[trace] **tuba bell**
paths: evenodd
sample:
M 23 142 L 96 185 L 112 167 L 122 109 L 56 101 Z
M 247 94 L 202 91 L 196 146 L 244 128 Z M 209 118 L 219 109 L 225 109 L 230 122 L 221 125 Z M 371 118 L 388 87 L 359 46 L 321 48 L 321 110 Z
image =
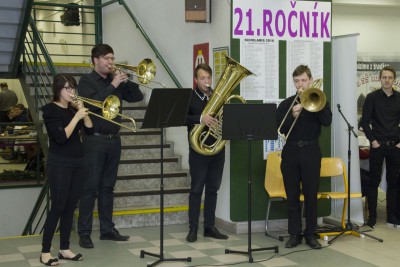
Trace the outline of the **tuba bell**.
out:
M 231 95 L 231 93 L 241 80 L 247 76 L 253 74 L 253 73 L 228 56 L 226 56 L 226 66 L 216 86 L 212 91 L 212 95 L 202 113 L 202 115 L 209 113 L 218 120 L 218 123 L 212 127 L 208 128 L 203 124 L 197 124 L 191 131 L 189 137 L 189 141 L 192 148 L 198 153 L 204 155 L 214 155 L 220 152 L 225 145 L 227 141 L 222 139 L 222 129 L 223 109 L 223 105 L 230 102 L 234 97 L 244 103 L 247 101 L 244 98 L 238 95 Z M 206 144 L 206 140 L 211 136 L 216 140 L 211 144 Z

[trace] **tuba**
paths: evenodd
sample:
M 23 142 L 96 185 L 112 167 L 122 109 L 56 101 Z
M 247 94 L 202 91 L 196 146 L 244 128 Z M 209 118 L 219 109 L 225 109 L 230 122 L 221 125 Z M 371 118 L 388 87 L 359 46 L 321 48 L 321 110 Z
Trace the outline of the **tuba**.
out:
M 209 113 L 218 120 L 218 123 L 212 127 L 208 128 L 203 124 L 196 124 L 190 133 L 189 138 L 190 145 L 197 153 L 208 156 L 218 154 L 225 145 L 227 141 L 222 139 L 222 129 L 223 109 L 223 105 L 230 102 L 234 98 L 238 99 L 243 103 L 247 102 L 244 98 L 238 95 L 231 95 L 231 93 L 241 80 L 247 76 L 253 74 L 253 73 L 228 56 L 226 56 L 226 66 L 216 86 L 212 92 L 211 97 L 202 113 L 202 115 Z M 211 144 L 206 144 L 206 140 L 211 136 L 215 138 L 215 142 Z

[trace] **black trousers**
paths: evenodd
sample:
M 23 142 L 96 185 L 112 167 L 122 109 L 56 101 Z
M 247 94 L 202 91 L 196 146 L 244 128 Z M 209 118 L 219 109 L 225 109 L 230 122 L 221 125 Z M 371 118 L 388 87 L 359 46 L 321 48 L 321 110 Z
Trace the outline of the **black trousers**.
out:
M 84 174 L 84 167 L 65 167 L 48 165 L 47 168 L 48 179 L 51 196 L 51 208 L 45 222 L 42 243 L 42 253 L 49 253 L 51 248 L 51 243 L 59 220 L 60 222 L 59 228 L 60 230 L 60 249 L 65 250 L 69 249 L 71 232 L 73 220 L 73 214 L 77 206 L 82 187 Z
M 400 219 L 400 191 L 399 187 L 400 149 L 395 146 L 380 145 L 378 148 L 370 148 L 369 168 L 370 175 L 370 179 L 367 196 L 368 201 L 369 217 L 376 218 L 377 216 L 377 207 L 378 187 L 381 181 L 382 168 L 384 159 L 386 164 L 386 172 L 387 190 L 386 194 L 387 212 L 387 219 L 391 219 L 395 218 Z
M 302 232 L 302 220 L 300 196 L 302 191 L 304 195 L 305 216 L 306 220 L 306 227 L 304 231 L 304 236 L 315 234 L 317 226 L 317 195 L 319 187 L 321 160 L 321 153 L 319 145 L 313 145 L 301 147 L 286 144 L 283 149 L 282 154 L 281 170 L 283 175 L 284 184 L 287 196 L 288 210 L 288 232 L 292 235 L 300 235 Z
M 98 203 L 97 201 L 100 225 L 100 234 L 104 234 L 110 232 L 115 225 L 112 220 L 114 194 L 113 193 L 117 175 L 121 152 L 121 141 L 119 136 L 110 138 L 108 137 L 85 135 L 83 141 L 85 156 L 86 174 L 85 183 L 79 205 L 78 232 L 80 236 L 86 235 L 90 235 L 92 231 L 93 213 L 96 197 L 97 195 Z
M 189 153 L 189 162 L 191 178 L 191 189 L 189 197 L 189 224 L 191 229 L 198 229 L 201 204 L 201 198 L 204 190 L 205 190 L 204 211 L 204 228 L 209 228 L 215 225 L 215 213 L 217 201 L 217 193 L 221 185 L 225 156 L 225 149 L 216 155 L 210 156 L 204 156 L 195 152 L 194 150 L 190 148 Z

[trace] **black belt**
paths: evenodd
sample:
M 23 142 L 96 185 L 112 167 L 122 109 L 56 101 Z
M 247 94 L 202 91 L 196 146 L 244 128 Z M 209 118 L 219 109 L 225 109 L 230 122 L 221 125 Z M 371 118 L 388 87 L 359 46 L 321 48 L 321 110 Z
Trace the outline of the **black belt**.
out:
M 110 138 L 115 138 L 119 137 L 119 133 L 110 134 L 100 133 L 95 132 L 95 133 L 92 134 L 95 136 L 97 136 L 112 139 Z
M 286 144 L 288 145 L 302 147 L 306 146 L 317 145 L 318 143 L 318 141 L 317 140 L 314 140 L 310 141 L 287 141 Z
M 378 141 L 378 142 L 380 145 L 393 146 L 397 145 L 399 143 L 398 139 L 397 141 L 392 140 L 390 141 Z

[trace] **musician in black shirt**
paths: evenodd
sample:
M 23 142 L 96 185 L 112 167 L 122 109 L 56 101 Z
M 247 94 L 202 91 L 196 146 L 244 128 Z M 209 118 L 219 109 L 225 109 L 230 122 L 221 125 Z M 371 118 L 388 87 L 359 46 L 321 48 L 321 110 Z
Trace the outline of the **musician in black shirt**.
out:
M 317 194 L 319 185 L 321 161 L 321 153 L 318 140 L 321 132 L 321 126 L 330 126 L 332 119 L 332 114 L 328 102 L 323 109 L 317 112 L 309 112 L 302 107 L 301 103 L 298 103 L 293 106 L 281 128 L 281 132 L 286 135 L 294 121 L 298 117 L 297 121 L 288 138 L 282 152 L 282 161 L 281 166 L 287 198 L 288 208 L 288 230 L 290 238 L 284 247 L 288 248 L 292 248 L 300 244 L 304 235 L 307 244 L 314 249 L 320 249 L 321 247 L 315 236 L 317 224 Z M 302 92 L 308 89 L 311 85 L 313 81 L 310 69 L 304 65 L 300 65 L 294 71 L 292 75 L 297 92 Z M 277 110 L 277 125 L 280 126 L 284 118 L 296 96 L 294 95 L 281 102 Z M 305 209 L 306 227 L 302 236 L 302 222 L 300 196 L 302 190 L 304 197 L 304 203 Z
M 84 189 L 80 201 L 79 208 L 78 231 L 80 238 L 80 246 L 86 248 L 93 248 L 94 246 L 90 236 L 92 231 L 93 211 L 96 198 L 97 196 L 97 202 L 100 225 L 100 240 L 127 241 L 129 236 L 120 235 L 116 229 L 112 219 L 113 208 L 114 188 L 116 181 L 121 152 L 121 141 L 119 133 L 120 126 L 99 117 L 90 115 L 93 121 L 94 129 L 94 135 L 84 135 L 83 142 L 85 153 L 85 161 L 88 174 L 86 178 Z M 118 70 L 112 74 L 113 64 L 115 59 L 113 50 L 108 44 L 99 44 L 93 47 L 91 56 L 94 67 L 92 72 L 81 77 L 79 81 L 78 88 L 79 95 L 88 98 L 102 102 L 110 95 L 115 95 L 120 101 L 122 107 L 122 100 L 129 102 L 137 102 L 143 100 L 143 95 L 138 85 L 129 80 L 126 74 Z M 103 117 L 102 108 L 88 105 L 89 110 Z M 121 123 L 121 116 L 116 116 L 113 121 Z
M 197 239 L 197 234 L 199 221 L 201 202 L 201 197 L 205 189 L 204 212 L 204 236 L 219 239 L 227 239 L 229 236 L 220 233 L 214 225 L 215 221 L 215 213 L 217 201 L 217 193 L 220 187 L 222 179 L 225 156 L 225 149 L 214 155 L 203 155 L 198 153 L 191 147 L 189 147 L 189 161 L 191 180 L 191 189 L 189 197 L 189 225 L 190 229 L 186 239 L 189 242 L 195 242 Z M 211 95 L 212 70 L 207 64 L 200 64 L 195 69 L 194 77 L 197 87 L 193 90 L 186 120 L 188 135 L 195 125 L 201 123 L 209 127 L 216 124 L 217 120 L 209 114 L 201 115 Z
M 380 72 L 381 88 L 367 95 L 364 103 L 362 116 L 360 124 L 366 136 L 370 142 L 370 148 L 369 167 L 370 179 L 367 196 L 369 214 L 368 217 L 367 225 L 373 228 L 376 224 L 377 212 L 377 201 L 378 187 L 380 183 L 383 163 L 384 159 L 386 164 L 386 172 L 387 190 L 386 194 L 387 212 L 387 224 L 396 228 L 400 226 L 400 193 L 398 187 L 399 181 L 400 155 L 400 130 L 399 126 L 400 120 L 400 93 L 393 89 L 393 84 L 396 78 L 396 71 L 391 67 L 386 65 Z
M 70 242 L 69 242 L 73 219 L 73 213 L 76 208 L 82 188 L 84 179 L 84 152 L 79 133 L 82 129 L 89 134 L 93 133 L 93 125 L 91 120 L 88 115 L 88 109 L 80 102 L 71 105 L 72 100 L 71 95 L 75 95 L 76 81 L 72 76 L 68 75 L 59 74 L 54 77 L 53 86 L 53 102 L 42 107 L 44 123 L 49 137 L 49 149 L 47 163 L 47 173 L 50 190 L 51 204 L 51 208 L 45 222 L 44 227 L 42 247 L 42 253 L 40 257 L 40 262 L 46 265 L 53 266 L 58 265 L 58 259 L 51 256 L 50 252 L 51 244 L 58 221 L 60 221 L 60 251 L 58 255 L 59 259 L 82 260 L 82 255 L 73 253 L 69 248 Z

